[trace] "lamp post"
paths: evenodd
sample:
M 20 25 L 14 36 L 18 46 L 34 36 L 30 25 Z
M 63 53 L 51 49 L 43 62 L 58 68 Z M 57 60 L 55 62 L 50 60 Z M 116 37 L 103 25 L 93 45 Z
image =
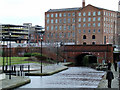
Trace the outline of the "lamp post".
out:
M 5 54 L 4 49 L 4 43 L 5 39 L 4 41 L 5 37 L 4 34 L 2 38 L 3 42 L 3 54 L 2 52 L 3 60 L 3 68 L 2 69 L 4 73 L 4 65 L 5 61 L 4 63 L 5 58 L 4 60 L 5 55 L 4 52 Z
M 9 66 L 10 64 L 9 69 L 10 73 L 9 74 L 9 79 L 11 79 L 11 32 L 9 32 L 9 42 L 10 40 L 9 47 L 9 54 L 10 52 L 9 61 Z
M 41 74 L 42 72 L 42 47 L 43 35 L 41 35 Z

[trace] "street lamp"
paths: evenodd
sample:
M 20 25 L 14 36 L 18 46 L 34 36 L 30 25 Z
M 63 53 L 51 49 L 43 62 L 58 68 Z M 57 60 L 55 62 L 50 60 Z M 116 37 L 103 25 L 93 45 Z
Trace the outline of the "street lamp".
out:
M 43 35 L 41 35 L 41 74 L 42 72 L 42 47 Z
M 10 73 L 9 74 L 9 79 L 11 79 L 11 32 L 9 32 L 9 42 L 10 40 L 9 47 L 9 54 L 10 52 L 9 61 L 9 66 L 10 64 L 9 69 Z

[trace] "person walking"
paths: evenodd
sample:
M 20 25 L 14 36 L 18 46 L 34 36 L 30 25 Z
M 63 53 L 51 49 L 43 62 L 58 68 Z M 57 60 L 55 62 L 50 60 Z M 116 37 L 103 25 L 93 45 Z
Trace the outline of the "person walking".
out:
M 117 61 L 115 61 L 114 66 L 116 72 L 117 70 Z
M 112 69 L 111 68 L 111 62 L 109 60 L 108 65 L 108 70 Z
M 106 79 L 108 80 L 108 88 L 111 88 L 112 79 L 114 79 L 114 76 L 112 71 L 111 70 L 111 69 L 107 71 Z

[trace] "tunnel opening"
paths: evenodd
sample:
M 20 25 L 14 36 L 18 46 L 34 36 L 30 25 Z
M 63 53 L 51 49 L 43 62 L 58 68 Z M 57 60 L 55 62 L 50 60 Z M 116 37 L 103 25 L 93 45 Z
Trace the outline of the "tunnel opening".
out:
M 91 54 L 87 53 L 82 53 L 84 54 L 77 55 L 75 58 L 75 66 L 86 66 L 93 63 L 97 63 L 97 57 Z

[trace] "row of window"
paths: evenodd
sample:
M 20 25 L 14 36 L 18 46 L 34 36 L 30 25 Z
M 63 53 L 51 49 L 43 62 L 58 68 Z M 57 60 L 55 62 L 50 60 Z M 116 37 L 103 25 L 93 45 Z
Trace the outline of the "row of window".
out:
M 75 18 L 70 19 L 72 18 L 68 18 L 67 21 L 65 17 L 62 22 L 62 19 L 55 19 L 55 23 L 57 24 L 58 23 L 63 23 L 61 22 L 66 23 L 72 23 L 70 22 L 75 23 Z M 83 20 L 80 18 L 79 17 L 78 22 L 84 21 L 83 22 L 89 21 L 87 22 L 94 21 L 92 22 L 98 21 L 102 20 L 101 19 L 99 16 L 96 21 L 96 17 L 91 18 L 90 16 L 87 21 L 87 18 L 83 18 Z M 51 19 L 47 19 L 47 24 L 51 23 L 52 25 L 54 23 L 54 19 L 49 20 Z
M 111 29 L 104 29 L 104 33 L 113 33 L 113 30 Z
M 71 13 L 57 13 L 53 14 L 53 13 L 51 14 L 47 14 L 47 18 L 52 17 L 50 18 L 57 17 L 64 17 L 69 16 L 67 17 L 73 16 L 74 17 L 75 16 L 75 12 Z M 99 11 L 97 12 L 93 11 L 95 12 L 82 12 L 84 13 L 79 12 L 78 15 L 79 16 L 83 16 L 81 15 L 86 16 L 87 14 L 88 13 L 88 16 L 92 16 L 101 15 L 101 12 Z
M 87 36 L 85 35 L 83 35 L 83 39 L 87 39 Z M 94 35 L 92 35 L 92 39 L 96 39 L 96 36 Z
M 83 33 L 88 33 L 86 32 L 91 33 L 91 32 L 94 33 L 96 32 L 95 28 L 94 30 L 88 29 L 90 30 L 85 30 L 84 28 Z M 79 35 L 81 33 L 81 29 L 79 29 Z M 98 33 L 102 32 L 100 31 L 102 30 L 98 29 Z
M 106 17 L 104 17 L 104 21 L 108 21 L 106 22 L 110 21 L 108 22 L 115 22 L 113 21 L 117 22 L 116 21 L 115 19 L 111 19 Z
M 112 13 L 104 11 L 104 15 L 106 16 L 117 17 L 117 14 L 116 13 Z

